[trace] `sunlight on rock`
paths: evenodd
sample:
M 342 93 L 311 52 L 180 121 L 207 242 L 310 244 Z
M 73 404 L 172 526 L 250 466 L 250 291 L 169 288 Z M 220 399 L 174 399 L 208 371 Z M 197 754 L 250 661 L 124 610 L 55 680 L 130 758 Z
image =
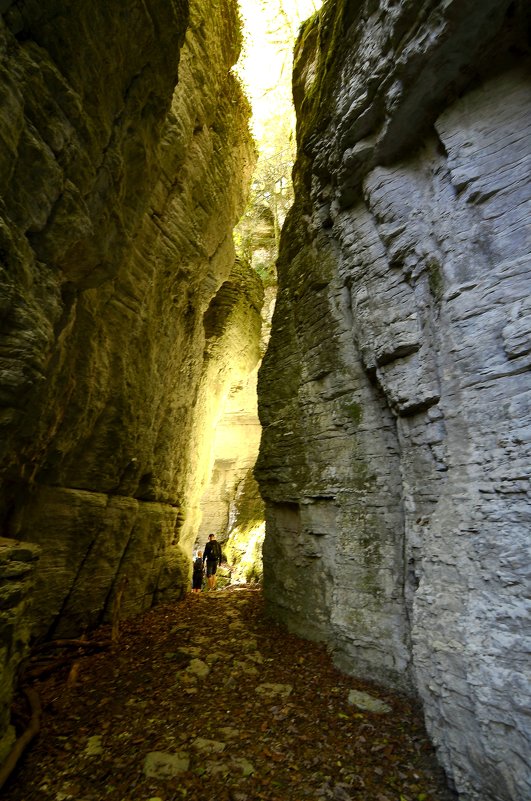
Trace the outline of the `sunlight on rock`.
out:
M 265 3 L 258 0 L 239 0 L 244 24 L 244 45 L 242 55 L 236 69 L 244 85 L 253 109 L 252 129 L 260 149 L 267 156 L 274 152 L 275 138 L 272 132 L 287 119 L 292 123 L 294 119 L 291 91 L 292 50 L 300 25 L 323 5 L 321 0 L 275 0 Z
M 231 567 L 231 584 L 260 582 L 262 577 L 262 564 L 261 555 L 265 532 L 265 522 L 261 522 L 251 528 L 237 528 L 232 530 L 227 541 L 224 545 L 226 559 Z
M 258 156 L 258 163 L 252 181 L 247 208 L 235 231 L 234 240 L 238 259 L 260 277 L 264 290 L 261 317 L 261 330 L 255 342 L 260 347 L 253 364 L 250 348 L 247 360 L 241 358 L 241 343 L 257 335 L 257 330 L 248 324 L 247 308 L 231 308 L 230 292 L 221 288 L 205 319 L 217 321 L 216 337 L 207 348 L 209 354 L 208 375 L 203 380 L 204 392 L 200 393 L 210 409 L 202 425 L 203 442 L 198 460 L 203 489 L 195 548 L 203 547 L 210 532 L 214 531 L 223 545 L 229 568 L 218 570 L 218 587 L 239 583 L 261 582 L 262 576 L 262 547 L 265 526 L 263 504 L 253 474 L 261 433 L 257 409 L 257 375 L 261 358 L 267 346 L 276 292 L 275 262 L 278 254 L 280 231 L 293 198 L 291 172 L 295 157 L 295 120 L 291 89 L 291 73 L 293 48 L 301 23 L 322 5 L 314 0 L 277 0 L 268 4 L 257 0 L 244 0 L 241 5 L 244 28 L 244 43 L 241 58 L 236 68 L 252 107 L 252 125 Z M 224 309 L 223 331 L 219 330 L 220 309 Z M 211 440 L 204 433 L 212 428 Z

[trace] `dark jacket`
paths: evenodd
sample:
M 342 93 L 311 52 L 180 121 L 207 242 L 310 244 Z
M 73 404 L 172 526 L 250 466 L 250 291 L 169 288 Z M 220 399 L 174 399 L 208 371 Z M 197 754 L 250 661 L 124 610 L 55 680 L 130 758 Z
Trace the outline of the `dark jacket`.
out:
M 208 561 L 212 562 L 214 561 L 221 562 L 222 558 L 220 544 L 215 540 L 209 541 L 206 544 L 204 549 L 203 556 L 203 561 L 207 560 Z
M 202 575 L 203 573 L 204 567 L 204 563 L 202 558 L 201 557 L 197 557 L 194 562 L 193 567 L 193 573 L 196 575 Z

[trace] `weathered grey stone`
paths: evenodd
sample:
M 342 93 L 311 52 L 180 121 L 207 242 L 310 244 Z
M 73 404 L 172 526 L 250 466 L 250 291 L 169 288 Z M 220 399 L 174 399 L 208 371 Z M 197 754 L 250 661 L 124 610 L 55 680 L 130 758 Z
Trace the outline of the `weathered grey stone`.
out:
M 530 702 L 530 675 L 525 665 L 529 618 L 525 587 L 529 580 L 530 408 L 529 366 L 531 99 L 528 44 L 521 37 L 529 22 L 529 9 L 496 0 L 457 3 L 367 2 L 328 2 L 302 29 L 294 66 L 299 154 L 295 172 L 296 201 L 284 228 L 278 267 L 279 290 L 270 343 L 258 378 L 260 417 L 264 428 L 256 474 L 265 500 L 264 585 L 270 611 L 297 633 L 326 641 L 345 670 L 418 693 L 442 764 L 463 801 L 517 801 L 531 794 L 527 764 L 531 733 L 524 709 Z
M 248 777 L 254 773 L 255 769 L 252 763 L 248 760 L 242 757 L 233 757 L 230 762 L 231 768 L 235 771 L 240 772 L 243 777 Z
M 205 661 L 210 667 L 220 661 L 222 661 L 227 657 L 223 653 L 219 652 L 211 652 L 205 656 Z
M 84 754 L 89 757 L 94 757 L 99 756 L 104 753 L 104 749 L 102 743 L 102 735 L 94 735 L 89 737 L 87 743 Z
M 348 694 L 348 703 L 355 706 L 360 709 L 381 714 L 388 713 L 392 711 L 391 707 L 380 699 L 374 697 L 364 692 L 354 690 L 350 690 Z
M 238 728 L 230 726 L 225 726 L 220 728 L 220 732 L 224 738 L 228 739 L 232 739 L 236 738 L 240 736 L 241 730 Z
M 200 679 L 205 679 L 208 675 L 210 671 L 209 665 L 201 660 L 193 657 L 188 667 L 186 668 L 186 672 Z
M 173 753 L 161 752 L 151 752 L 146 755 L 144 766 L 144 774 L 149 778 L 166 779 L 170 779 L 188 770 L 190 762 L 189 755 L 184 752 Z
M 273 697 L 277 696 L 286 697 L 290 695 L 293 689 L 292 685 L 286 684 L 266 683 L 268 682 L 257 685 L 256 692 L 260 695 L 267 697 Z
M 251 664 L 247 661 L 235 660 L 232 664 L 232 670 L 236 673 L 242 672 L 248 675 L 252 676 L 256 676 L 260 673 L 255 664 Z
M 183 646 L 178 650 L 183 654 L 188 656 L 197 658 L 201 655 L 202 651 L 201 647 L 195 646 Z
M 219 741 L 212 740 L 207 738 L 198 737 L 193 740 L 191 745 L 194 749 L 202 752 L 213 753 L 220 753 L 224 751 L 226 747 L 226 743 Z

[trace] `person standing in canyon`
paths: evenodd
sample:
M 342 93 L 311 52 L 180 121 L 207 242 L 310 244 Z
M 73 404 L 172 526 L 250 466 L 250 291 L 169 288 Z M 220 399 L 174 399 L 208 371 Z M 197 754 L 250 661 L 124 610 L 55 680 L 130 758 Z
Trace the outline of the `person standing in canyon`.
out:
M 196 594 L 201 593 L 203 579 L 204 573 L 204 568 L 203 555 L 201 550 L 197 551 L 197 556 L 193 564 L 192 585 L 192 592 Z
M 222 560 L 221 547 L 215 538 L 215 534 L 211 533 L 205 546 L 203 557 L 203 562 L 206 562 L 206 572 L 209 590 L 215 590 L 217 580 L 216 573 L 218 565 L 220 564 Z

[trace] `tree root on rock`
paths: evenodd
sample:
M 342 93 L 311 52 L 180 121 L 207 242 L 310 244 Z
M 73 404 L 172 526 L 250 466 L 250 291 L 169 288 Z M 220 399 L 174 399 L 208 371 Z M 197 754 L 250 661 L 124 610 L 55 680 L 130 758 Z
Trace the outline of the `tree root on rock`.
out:
M 30 705 L 31 713 L 30 721 L 25 731 L 16 741 L 8 757 L 0 768 L 0 789 L 1 789 L 13 771 L 27 746 L 39 732 L 42 709 L 40 698 L 37 692 L 32 688 L 25 688 L 24 692 Z
M 112 644 L 112 640 L 97 640 L 75 639 L 64 639 L 60 640 L 52 640 L 45 642 L 33 647 L 32 654 L 45 650 L 56 648 L 87 648 L 96 650 L 100 649 L 104 649 L 108 647 Z
M 57 640 L 45 642 L 34 647 L 19 675 L 19 684 L 39 680 L 61 668 L 70 665 L 70 669 L 67 681 L 67 687 L 73 687 L 76 683 L 79 670 L 79 660 L 73 652 L 52 661 L 43 661 L 48 658 L 43 652 L 58 649 L 74 649 L 78 651 L 103 650 L 114 645 L 112 640 L 99 640 L 72 639 L 68 640 Z M 24 732 L 16 741 L 6 760 L 0 767 L 0 790 L 15 768 L 26 748 L 38 733 L 41 726 L 42 706 L 38 692 L 33 687 L 23 687 L 22 691 L 28 700 L 31 714 L 30 720 Z
M 70 640 L 56 640 L 43 643 L 33 648 L 27 663 L 20 672 L 20 684 L 41 679 L 70 664 L 76 657 L 75 653 L 65 654 L 52 661 L 42 652 L 57 649 L 72 649 L 88 651 L 105 650 L 113 645 L 112 640 L 95 640 L 74 639 Z

